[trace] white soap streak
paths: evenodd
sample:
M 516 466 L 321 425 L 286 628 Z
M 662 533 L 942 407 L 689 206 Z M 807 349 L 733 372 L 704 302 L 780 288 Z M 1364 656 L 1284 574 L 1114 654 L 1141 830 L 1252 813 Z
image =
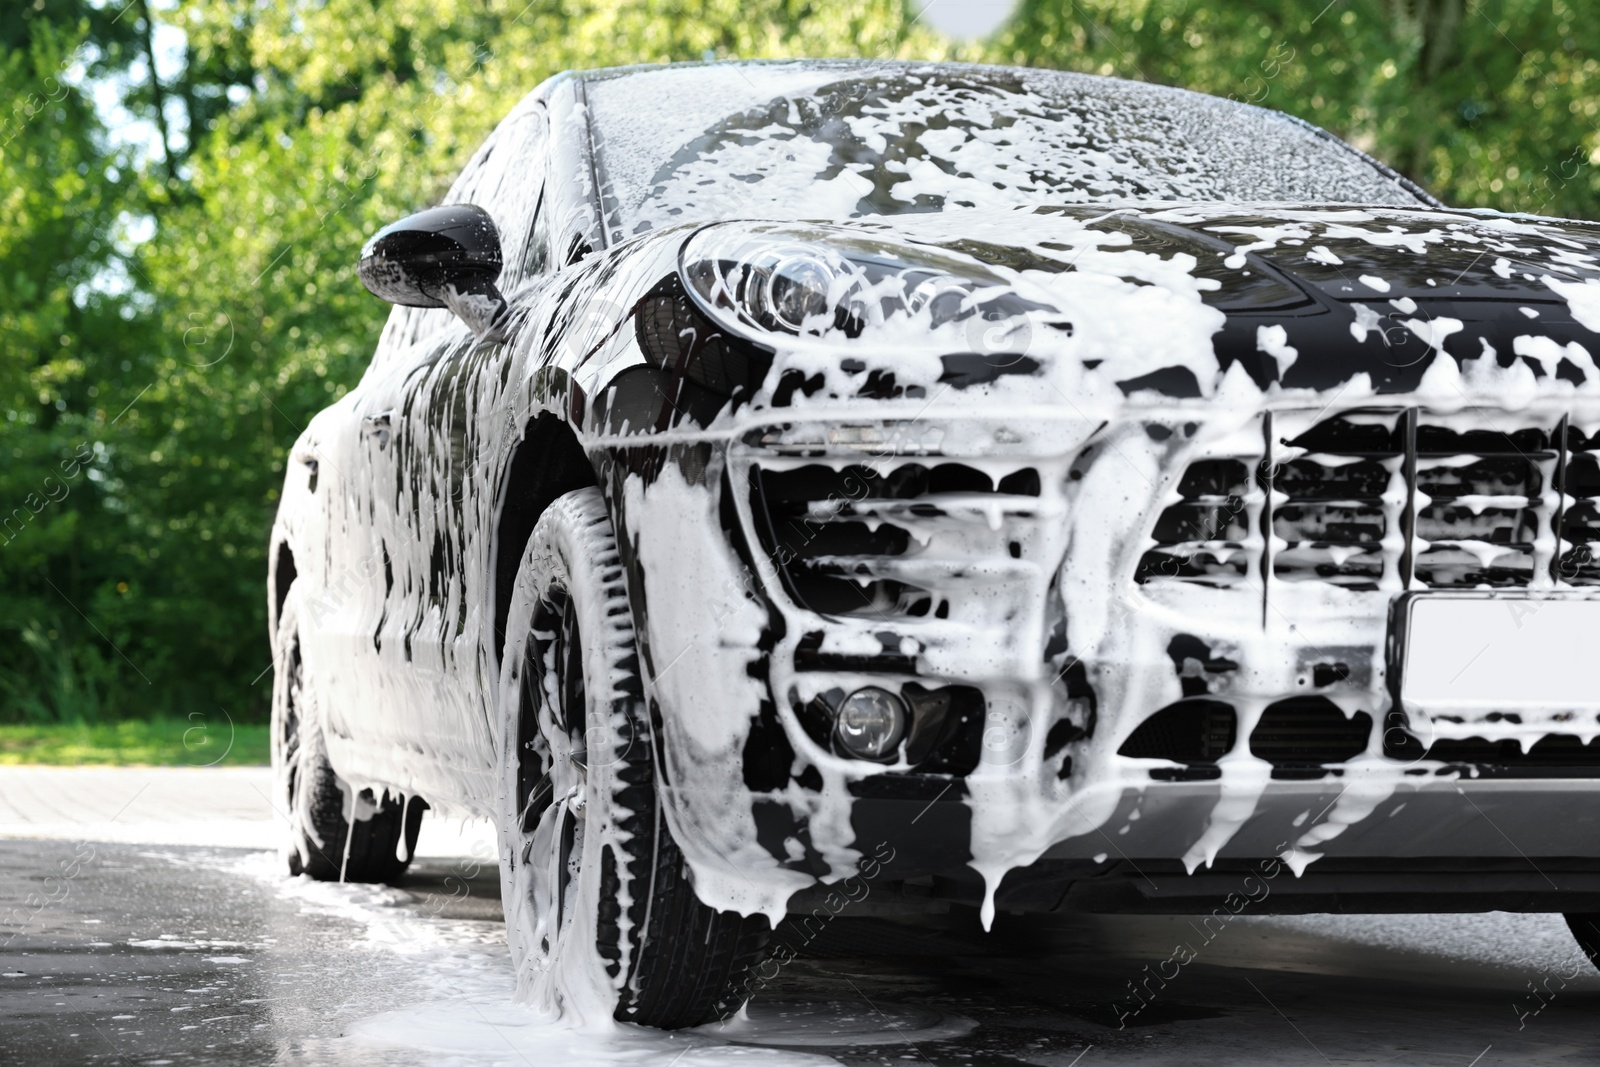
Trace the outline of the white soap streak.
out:
M 1381 948 L 1390 952 L 1417 953 L 1505 970 L 1557 972 L 1580 975 L 1581 987 L 1589 991 L 1600 986 L 1600 980 L 1560 915 L 1490 912 L 1461 914 L 1253 916 L 1240 916 L 1241 920 L 1266 935 L 1279 930 Z
M 1205 227 L 1211 231 L 1224 234 L 1254 236 L 1256 241 L 1236 246 L 1233 253 L 1225 259 L 1225 265 L 1236 270 L 1245 264 L 1247 256 L 1251 253 L 1275 248 L 1280 242 L 1301 243 L 1312 235 L 1312 231 L 1304 223 L 1293 222 L 1269 226 L 1217 226 Z M 1333 256 L 1324 246 L 1319 246 L 1318 251 L 1322 256 Z M 1332 262 L 1339 262 L 1335 256 Z
M 1550 266 L 1569 274 L 1579 273 L 1592 274 L 1600 267 L 1594 254 L 1573 251 L 1582 246 L 1560 238 L 1552 238 L 1565 243 L 1570 243 L 1572 247 L 1555 249 L 1549 256 Z
M 1297 838 L 1288 850 L 1280 856 L 1298 877 L 1324 853 L 1309 851 L 1341 835 L 1347 828 L 1369 817 L 1381 803 L 1390 798 L 1401 783 L 1407 780 L 1407 765 L 1370 754 L 1344 762 L 1342 772 L 1342 789 L 1323 819 Z
M 1181 858 L 1185 868 L 1191 874 L 1203 864 L 1208 867 L 1213 864 L 1220 849 L 1226 845 L 1253 814 L 1260 799 L 1271 779 L 1272 764 L 1237 749 L 1216 762 L 1222 773 L 1220 795 L 1208 818 L 1205 830 Z M 1259 720 L 1260 708 L 1255 709 L 1254 714 L 1247 714 L 1244 706 L 1235 705 L 1239 715 L 1239 736 L 1247 738 Z
M 1278 376 L 1280 380 L 1298 358 L 1298 350 L 1287 343 L 1287 330 L 1281 325 L 1257 326 L 1256 341 L 1257 349 L 1274 358 L 1278 368 Z
M 395 1049 L 422 1050 L 434 1054 L 431 1062 L 457 1064 L 546 1064 L 577 1067 L 722 1067 L 745 1063 L 776 1067 L 817 1067 L 838 1062 L 831 1056 L 728 1043 L 697 1032 L 669 1032 L 623 1024 L 601 1029 L 569 1026 L 543 1018 L 529 1008 L 494 999 L 454 998 L 420 1003 L 349 1023 L 339 1044 Z M 826 1044 L 820 1025 L 811 1042 L 796 1039 L 793 1044 Z M 751 1039 L 762 1033 L 760 1027 L 751 1027 Z
M 194 951 L 202 949 L 237 948 L 243 947 L 243 942 L 201 939 L 193 940 L 185 940 L 176 935 L 163 934 L 154 939 L 143 939 L 131 940 L 126 943 L 131 947 L 145 949 Z
M 1379 328 L 1378 324 L 1381 320 L 1379 313 L 1367 305 L 1360 303 L 1353 303 L 1349 306 L 1355 315 L 1355 320 L 1350 326 L 1350 331 L 1354 339 L 1358 342 L 1365 342 L 1368 334 L 1371 330 Z
M 1451 335 L 1460 332 L 1463 328 L 1462 320 L 1446 317 L 1439 317 L 1432 319 L 1409 319 L 1405 321 L 1406 327 L 1426 344 L 1436 353 L 1442 355 L 1444 342 Z M 1454 366 L 1454 361 L 1442 359 L 1434 362 L 1450 362 Z M 1406 310 L 1415 311 L 1414 305 Z
M 1588 330 L 1600 332 L 1600 280 L 1590 278 L 1579 281 L 1568 281 L 1545 275 L 1541 280 L 1555 292 L 1566 300 L 1574 318 Z
M 972 1032 L 978 1025 L 973 1019 L 924 1007 L 913 1007 L 860 1000 L 848 1005 L 840 1002 L 810 1002 L 786 998 L 761 996 L 733 1019 L 696 1028 L 687 1032 L 726 1040 L 755 1041 L 770 1045 L 810 1047 L 845 1046 L 915 1046 L 925 1042 L 953 1040 Z
M 627 526 L 618 534 L 637 543 L 644 588 L 636 591 L 651 607 L 644 639 L 651 660 L 651 692 L 672 713 L 663 717 L 667 788 L 662 790 L 664 813 L 693 872 L 697 896 L 714 908 L 767 915 L 775 926 L 784 916 L 789 895 L 813 882 L 811 875 L 785 869 L 757 840 L 754 817 L 742 776 L 742 752 L 764 690 L 748 668 L 764 654 L 757 646 L 766 619 L 720 526 L 714 497 L 701 485 L 691 485 L 676 464 L 669 462 L 651 484 L 632 478 L 626 485 L 622 515 Z M 849 820 L 850 798 L 841 779 L 807 802 L 813 840 L 840 879 L 853 873 L 858 859 Z M 671 605 L 694 602 L 711 608 L 696 617 L 713 619 L 710 629 L 685 627 Z
M 1564 345 L 1546 335 L 1521 335 L 1513 338 L 1513 353 L 1537 362 L 1546 376 L 1553 378 L 1563 360 L 1569 361 L 1584 374 L 1584 386 L 1591 390 L 1600 384 L 1600 371 L 1588 350 L 1580 342 L 1572 341 Z M 1561 383 L 1570 388 L 1570 383 Z

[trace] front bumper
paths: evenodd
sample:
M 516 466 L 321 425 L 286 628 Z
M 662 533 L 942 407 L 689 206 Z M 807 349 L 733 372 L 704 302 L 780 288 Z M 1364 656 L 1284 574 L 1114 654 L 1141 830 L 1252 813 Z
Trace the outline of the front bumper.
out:
M 780 913 L 791 892 L 856 876 L 866 863 L 886 881 L 937 879 L 958 900 L 985 883 L 998 906 L 1167 907 L 1204 898 L 1211 872 L 1283 855 L 1304 901 L 1357 901 L 1362 878 L 1381 876 L 1386 910 L 1409 892 L 1417 909 L 1451 880 L 1439 871 L 1496 873 L 1500 906 L 1591 891 L 1539 872 L 1579 874 L 1600 858 L 1600 834 L 1585 810 L 1600 781 L 1582 775 L 1494 778 L 1396 746 L 1388 646 L 1397 587 L 1368 590 L 1281 581 L 1272 590 L 1130 582 L 1177 477 L 1195 455 L 1261 439 L 1259 415 L 1205 428 L 1187 412 L 1105 427 L 1049 410 L 992 415 L 931 411 L 901 425 L 818 415 L 784 424 L 749 423 L 714 447 L 681 445 L 652 485 L 622 484 L 626 525 L 646 556 L 637 576 L 651 613 L 645 632 L 665 738 L 668 815 L 708 904 Z M 957 771 L 846 760 L 807 721 L 807 708 L 864 684 L 973 690 L 983 697 L 982 728 L 961 735 L 971 761 Z M 770 473 L 929 470 L 944 463 L 982 474 L 990 487 L 905 498 L 874 488 L 789 511 L 812 526 L 892 524 L 908 530 L 915 553 L 838 552 L 828 533 L 787 537 L 774 528 Z M 1335 767 L 1264 757 L 1257 727 L 1309 700 L 1371 724 L 1363 742 Z M 1158 711 L 1197 700 L 1225 704 L 1236 718 L 1225 749 L 1193 763 L 1124 754 L 1136 731 Z M 818 570 L 871 589 L 861 609 L 818 611 L 806 602 Z M 660 531 L 692 524 L 705 534 L 650 548 Z M 731 687 L 707 708 L 706 684 Z M 1342 869 L 1341 886 L 1318 888 Z

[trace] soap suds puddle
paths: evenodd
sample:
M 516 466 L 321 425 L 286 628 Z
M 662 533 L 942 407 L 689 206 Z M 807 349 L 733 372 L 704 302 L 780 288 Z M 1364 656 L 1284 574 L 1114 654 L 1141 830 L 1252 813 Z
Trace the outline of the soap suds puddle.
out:
M 774 1067 L 807 1067 L 838 1062 L 822 1050 L 869 1046 L 881 1049 L 902 1045 L 913 1057 L 912 1044 L 960 1038 L 978 1027 L 972 1019 L 934 1009 L 858 999 L 757 997 L 734 1019 L 689 1031 L 667 1032 L 606 1021 L 597 1025 L 560 1018 L 512 1001 L 513 979 L 502 923 L 478 919 L 450 919 L 419 912 L 415 893 L 380 885 L 324 883 L 281 875 L 281 861 L 275 853 L 185 852 L 154 851 L 144 854 L 181 865 L 202 866 L 267 884 L 279 899 L 299 906 L 302 914 L 332 916 L 353 923 L 361 932 L 347 948 L 373 953 L 372 971 L 392 986 L 396 1008 L 344 1022 L 339 1036 L 301 1042 L 305 1054 L 343 1062 L 376 1051 L 419 1054 L 427 1063 L 558 1063 L 564 1065 L 670 1067 L 755 1062 Z

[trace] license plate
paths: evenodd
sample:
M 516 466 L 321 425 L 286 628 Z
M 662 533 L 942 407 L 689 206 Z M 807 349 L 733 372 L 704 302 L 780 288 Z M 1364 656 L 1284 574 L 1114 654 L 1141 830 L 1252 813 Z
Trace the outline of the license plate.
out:
M 1405 705 L 1432 712 L 1449 710 L 1600 709 L 1600 600 L 1554 595 L 1547 597 L 1418 596 L 1410 599 L 1405 629 L 1400 698 Z

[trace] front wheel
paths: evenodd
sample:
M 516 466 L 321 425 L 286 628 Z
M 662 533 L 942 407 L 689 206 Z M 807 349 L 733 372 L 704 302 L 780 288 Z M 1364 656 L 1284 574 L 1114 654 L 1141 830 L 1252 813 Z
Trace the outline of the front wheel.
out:
M 562 496 L 541 516 L 521 562 L 511 603 L 500 689 L 502 714 L 501 775 L 502 896 L 520 998 L 592 1019 L 603 1017 L 671 1029 L 724 1019 L 744 1004 L 746 978 L 760 960 L 769 930 L 766 917 L 715 911 L 699 901 L 657 805 L 653 746 L 623 569 L 602 496 L 592 487 Z

